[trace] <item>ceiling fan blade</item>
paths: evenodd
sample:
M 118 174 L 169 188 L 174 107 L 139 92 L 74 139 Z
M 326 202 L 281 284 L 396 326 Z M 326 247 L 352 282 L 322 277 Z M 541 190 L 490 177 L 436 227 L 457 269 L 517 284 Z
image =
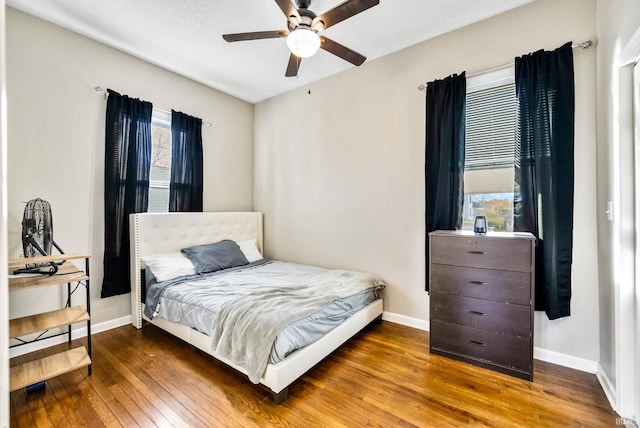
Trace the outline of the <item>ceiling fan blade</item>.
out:
M 288 37 L 289 32 L 285 30 L 276 30 L 272 31 L 267 31 L 253 32 L 243 33 L 227 34 L 223 35 L 224 40 L 228 42 L 245 41 L 251 40 L 266 39 Z
M 299 68 L 302 58 L 298 57 L 292 53 L 291 52 L 290 56 L 285 75 L 285 77 L 296 77 L 298 73 Z
M 275 0 L 278 5 L 288 20 L 296 20 L 298 23 L 300 20 L 300 16 L 296 8 L 291 0 Z
M 321 43 L 320 48 L 321 48 L 351 63 L 357 66 L 359 66 L 366 61 L 366 57 L 336 42 L 324 36 L 320 36 Z
M 324 30 L 340 22 L 379 4 L 379 0 L 348 0 L 322 14 L 317 18 L 324 23 Z

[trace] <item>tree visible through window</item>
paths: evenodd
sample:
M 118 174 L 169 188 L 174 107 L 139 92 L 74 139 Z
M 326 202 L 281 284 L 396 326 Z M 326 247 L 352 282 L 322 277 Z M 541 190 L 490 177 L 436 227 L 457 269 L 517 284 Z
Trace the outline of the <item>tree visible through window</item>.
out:
M 168 212 L 169 198 L 169 191 L 171 168 L 171 125 L 170 114 L 165 112 L 154 109 L 152 119 L 152 158 L 150 176 L 148 212 Z
M 476 215 L 482 215 L 487 218 L 488 226 L 490 231 L 513 231 L 513 192 L 505 192 L 503 193 L 485 193 L 465 194 L 463 210 L 469 214 L 464 216 L 463 229 L 473 230 L 473 220 Z

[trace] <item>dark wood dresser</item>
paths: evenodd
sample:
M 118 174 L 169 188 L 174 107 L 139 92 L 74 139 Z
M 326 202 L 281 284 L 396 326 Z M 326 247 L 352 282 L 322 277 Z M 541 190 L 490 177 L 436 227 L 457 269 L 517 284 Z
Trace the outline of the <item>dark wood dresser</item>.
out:
M 478 235 L 465 231 L 434 231 L 429 234 L 430 256 L 429 280 L 431 293 L 430 300 L 430 352 L 460 360 L 528 380 L 533 380 L 533 328 L 535 269 L 535 238 L 532 234 L 499 232 Z

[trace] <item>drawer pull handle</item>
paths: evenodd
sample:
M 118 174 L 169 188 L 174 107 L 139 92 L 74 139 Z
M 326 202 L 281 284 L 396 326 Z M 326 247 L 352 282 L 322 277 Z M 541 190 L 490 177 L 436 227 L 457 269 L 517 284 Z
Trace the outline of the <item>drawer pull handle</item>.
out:
M 470 314 L 480 316 L 485 316 L 488 314 L 480 311 L 471 310 L 467 312 Z
M 473 345 L 475 346 L 482 347 L 486 347 L 487 345 L 485 343 L 473 340 L 469 340 L 468 342 Z
M 473 281 L 468 281 L 468 284 L 475 285 L 480 285 L 484 286 L 487 285 L 487 282 L 480 281 L 476 281 L 472 280 Z
M 485 251 L 479 251 L 473 250 L 475 251 L 468 251 L 469 254 L 476 254 L 481 255 L 485 255 L 488 253 Z

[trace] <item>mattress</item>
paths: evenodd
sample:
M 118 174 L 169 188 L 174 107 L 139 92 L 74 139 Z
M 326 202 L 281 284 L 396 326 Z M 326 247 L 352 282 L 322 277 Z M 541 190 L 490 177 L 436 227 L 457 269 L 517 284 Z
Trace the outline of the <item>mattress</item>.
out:
M 212 349 L 219 351 L 226 347 L 230 357 L 244 368 L 247 364 L 256 368 L 246 367 L 252 380 L 257 382 L 267 362 L 276 364 L 295 351 L 314 342 L 340 324 L 354 313 L 380 297 L 384 286 L 380 279 L 355 272 L 330 270 L 312 266 L 278 261 L 262 260 L 245 266 L 203 275 L 194 275 L 152 285 L 148 288 L 145 309 L 147 317 L 160 317 L 169 321 L 182 324 L 212 337 Z M 274 339 L 269 339 L 270 348 L 264 358 L 252 355 L 259 352 L 239 340 L 258 342 L 270 333 L 269 328 L 262 332 L 263 326 L 271 323 L 276 330 Z M 240 313 L 245 313 L 251 318 L 250 322 Z M 299 300 L 288 301 L 291 296 Z M 241 351 L 250 355 L 238 355 Z

